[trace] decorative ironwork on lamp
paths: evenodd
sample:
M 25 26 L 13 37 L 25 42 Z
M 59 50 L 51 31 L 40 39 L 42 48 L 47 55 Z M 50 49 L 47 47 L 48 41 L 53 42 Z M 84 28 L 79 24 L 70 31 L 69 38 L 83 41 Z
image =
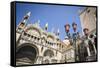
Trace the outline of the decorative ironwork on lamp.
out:
M 67 24 L 65 26 L 65 31 L 68 38 L 70 38 L 70 33 L 69 32 L 70 26 L 71 25 Z

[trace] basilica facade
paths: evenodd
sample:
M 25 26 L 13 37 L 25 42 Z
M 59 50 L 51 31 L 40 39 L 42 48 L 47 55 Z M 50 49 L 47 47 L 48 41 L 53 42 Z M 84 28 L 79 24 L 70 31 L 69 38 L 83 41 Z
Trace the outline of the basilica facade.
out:
M 40 21 L 38 21 L 33 24 L 28 24 L 28 20 L 30 16 L 31 13 L 30 12 L 28 13 L 24 16 L 22 20 L 18 25 L 16 28 L 16 65 L 26 65 L 41 64 L 45 64 L 60 63 L 75 62 L 74 57 L 74 50 L 73 46 L 71 46 L 69 41 L 66 39 L 62 41 L 61 39 L 60 41 L 59 35 L 53 34 L 55 33 L 49 32 L 47 31 L 47 27 L 43 28 L 40 27 L 39 22 Z

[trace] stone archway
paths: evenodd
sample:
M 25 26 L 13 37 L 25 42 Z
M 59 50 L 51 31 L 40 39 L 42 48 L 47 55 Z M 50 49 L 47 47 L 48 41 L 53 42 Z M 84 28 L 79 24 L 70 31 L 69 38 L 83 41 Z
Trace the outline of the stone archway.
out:
M 16 60 L 17 64 L 21 65 L 22 63 L 22 65 L 25 64 L 34 64 L 36 62 L 37 58 L 39 51 L 38 53 L 38 48 L 34 45 L 29 43 L 26 43 L 22 44 L 17 48 L 16 53 Z
M 44 57 L 45 56 L 51 57 L 50 58 L 54 56 L 54 52 L 51 50 L 47 49 L 44 53 Z

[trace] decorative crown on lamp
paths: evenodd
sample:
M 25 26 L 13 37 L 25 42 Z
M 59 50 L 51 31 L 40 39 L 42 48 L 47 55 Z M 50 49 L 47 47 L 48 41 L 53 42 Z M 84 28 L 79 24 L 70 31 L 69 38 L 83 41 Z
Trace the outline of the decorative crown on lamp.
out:
M 70 26 L 71 25 L 67 24 L 65 26 L 65 30 L 68 34 L 70 27 Z

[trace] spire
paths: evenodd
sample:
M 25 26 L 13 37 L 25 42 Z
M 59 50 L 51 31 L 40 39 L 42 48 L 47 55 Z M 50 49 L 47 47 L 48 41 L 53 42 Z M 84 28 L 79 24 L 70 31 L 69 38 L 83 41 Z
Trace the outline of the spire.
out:
M 28 12 L 27 15 L 30 16 L 31 12 Z
M 29 18 L 31 14 L 31 12 L 29 12 L 24 16 L 23 21 L 23 23 L 26 23 Z
M 30 16 L 31 12 L 28 12 L 24 17 L 22 21 L 18 24 L 17 29 L 18 32 L 22 32 L 26 26 L 26 24 Z
M 37 23 L 40 24 L 40 20 L 38 20 Z
M 30 17 L 31 13 L 32 12 L 28 12 L 24 17 L 24 19 L 28 19 Z
M 55 33 L 58 37 L 60 32 L 59 28 L 58 28 Z
M 59 37 L 60 32 L 59 28 L 58 27 L 57 34 Z
M 49 29 L 48 28 L 48 21 L 45 25 L 45 30 Z
M 40 24 L 40 20 L 37 20 L 35 23 L 36 26 L 39 26 Z
M 53 29 L 52 27 L 51 32 L 54 33 L 54 28 Z

